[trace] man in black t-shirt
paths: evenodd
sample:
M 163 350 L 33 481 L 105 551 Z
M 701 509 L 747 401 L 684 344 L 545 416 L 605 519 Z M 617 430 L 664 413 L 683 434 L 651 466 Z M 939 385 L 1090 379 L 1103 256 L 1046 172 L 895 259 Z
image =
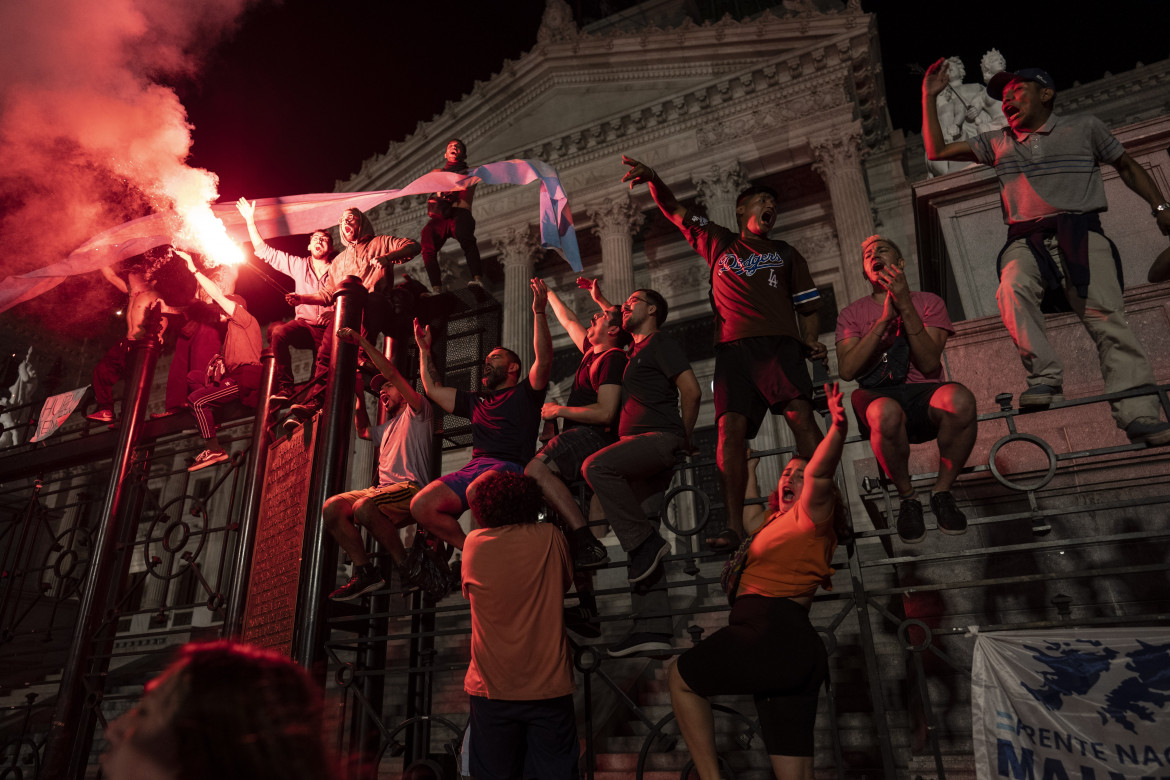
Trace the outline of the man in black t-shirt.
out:
M 623 155 L 623 162 L 631 167 L 621 181 L 636 184 L 645 183 L 663 214 L 682 231 L 689 244 L 706 259 L 711 271 L 711 300 L 716 318 L 715 410 L 719 432 L 717 457 L 729 527 L 707 543 L 716 549 L 734 550 L 744 534 L 742 516 L 746 480 L 746 441 L 755 437 L 767 411 L 784 414 L 801 457 L 810 457 L 823 436 L 813 416 L 812 385 L 804 359 L 825 361 L 828 348 L 818 340 L 820 297 L 803 256 L 787 243 L 767 238 L 778 216 L 776 192 L 767 186 L 750 186 L 737 197 L 738 233 L 714 224 L 680 204 L 651 167 Z
M 681 345 L 658 330 L 668 313 L 668 303 L 655 290 L 636 289 L 622 306 L 623 326 L 634 338 L 622 384 L 622 407 L 619 422 L 619 441 L 587 458 L 582 472 L 600 500 L 605 515 L 628 558 L 628 579 L 631 585 L 652 585 L 661 578 L 661 564 L 670 549 L 642 508 L 642 501 L 665 489 L 679 455 L 691 451 L 691 437 L 699 410 L 701 390 Z M 637 619 L 631 636 L 608 651 L 611 655 L 622 656 L 640 652 L 670 649 L 670 618 Z M 657 612 L 669 606 L 661 588 L 642 594 L 635 588 L 635 595 L 646 597 L 635 601 L 635 613 Z
M 540 409 L 546 393 L 552 358 L 551 342 L 546 316 L 547 290 L 541 279 L 532 279 L 535 359 L 526 379 L 520 380 L 520 360 L 516 353 L 502 347 L 495 348 L 486 356 L 482 380 L 484 390 L 475 393 L 444 386 L 440 381 L 432 358 L 430 329 L 415 321 L 415 337 L 419 348 L 422 383 L 425 394 L 445 411 L 469 418 L 472 424 L 473 458 L 464 468 L 433 481 L 415 496 L 411 503 L 411 513 L 418 525 L 458 549 L 462 549 L 466 534 L 459 524 L 459 518 L 469 507 L 469 500 L 480 481 L 497 472 L 521 473 L 534 455 L 540 420 Z

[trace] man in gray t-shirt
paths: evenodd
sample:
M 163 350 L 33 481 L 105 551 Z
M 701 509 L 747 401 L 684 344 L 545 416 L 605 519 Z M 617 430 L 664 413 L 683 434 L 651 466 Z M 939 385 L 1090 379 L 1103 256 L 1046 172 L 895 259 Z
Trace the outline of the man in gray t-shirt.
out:
M 1156 383 L 1147 355 L 1126 321 L 1117 249 L 1101 230 L 1099 214 L 1107 208 L 1100 164 L 1113 164 L 1124 184 L 1148 203 L 1162 233 L 1170 232 L 1170 206 L 1151 177 L 1096 117 L 1054 115 L 1055 84 L 1048 72 L 1034 68 L 996 74 L 987 85 L 989 96 L 1001 102 L 1009 126 L 964 140 L 944 143 L 934 98 L 947 86 L 948 66 L 941 59 L 927 69 L 922 88 L 924 141 L 928 159 L 972 161 L 993 166 L 999 179 L 1008 240 L 1000 254 L 997 299 L 1002 318 L 1016 344 L 1027 375 L 1028 388 L 1019 396 L 1020 408 L 1044 408 L 1063 399 L 1063 367 L 1045 332 L 1044 311 L 1075 311 L 1097 345 L 1105 392 L 1112 394 Z M 1152 394 L 1111 401 L 1113 418 L 1131 441 L 1156 446 L 1170 443 L 1170 424 L 1161 420 L 1158 398 Z

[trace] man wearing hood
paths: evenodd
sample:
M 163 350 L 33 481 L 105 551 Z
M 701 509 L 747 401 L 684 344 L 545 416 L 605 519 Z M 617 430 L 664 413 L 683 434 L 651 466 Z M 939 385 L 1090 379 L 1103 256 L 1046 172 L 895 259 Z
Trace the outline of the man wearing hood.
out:
M 342 214 L 339 225 L 340 238 L 345 248 L 333 260 L 318 292 L 296 296 L 294 303 L 333 307 L 340 283 L 348 276 L 356 276 L 368 292 L 365 300 L 360 331 L 362 337 L 373 343 L 390 325 L 393 311 L 390 295 L 393 285 L 393 266 L 406 262 L 419 254 L 421 246 L 412 239 L 388 235 L 376 235 L 368 217 L 356 208 L 348 208 Z M 332 330 L 328 330 L 317 353 L 314 378 L 322 376 L 328 371 L 332 349 Z M 302 418 L 315 411 L 316 405 L 312 401 L 303 406 L 294 406 L 292 411 Z
M 971 161 L 992 166 L 999 180 L 1008 239 L 998 257 L 999 284 L 996 296 L 1002 319 L 1015 343 L 1028 377 L 1018 402 L 1021 409 L 1045 408 L 1063 400 L 1063 367 L 1045 332 L 1045 312 L 1075 311 L 1096 345 L 1106 394 L 1149 387 L 1150 394 L 1111 401 L 1113 418 L 1131 442 L 1157 446 L 1170 444 L 1170 423 L 1160 420 L 1160 405 L 1154 390 L 1155 379 L 1147 354 L 1126 321 L 1118 249 L 1103 233 L 1099 214 L 1108 208 L 1100 163 L 1110 163 L 1118 172 L 1120 180 L 1147 203 L 1160 231 L 1170 233 L 1170 205 L 1148 172 L 1130 156 L 1101 120 L 1090 115 L 1055 115 L 1055 83 L 1047 72 L 1036 67 L 995 74 L 986 86 L 990 97 L 1001 100 L 1008 126 L 961 141 L 944 142 L 934 97 L 946 87 L 949 66 L 941 59 L 927 69 L 922 86 L 924 143 L 928 159 Z
M 482 287 L 482 264 L 474 232 L 476 224 L 471 212 L 475 186 L 463 190 L 435 193 L 428 201 L 428 212 L 429 220 L 422 230 L 421 237 L 423 261 L 433 292 L 442 292 L 441 274 L 437 259 L 437 253 L 452 235 L 461 247 L 472 279 L 468 284 Z M 469 169 L 466 163 L 466 147 L 460 139 L 453 139 L 447 143 L 444 166 L 435 171 L 463 173 Z
M 707 542 L 713 549 L 734 551 L 744 534 L 742 516 L 747 477 L 746 441 L 755 437 L 767 411 L 783 413 L 795 439 L 799 456 L 809 459 L 823 436 L 815 421 L 811 402 L 813 387 L 804 359 L 825 361 L 828 348 L 818 340 L 821 298 L 802 255 L 785 242 L 768 238 L 778 216 L 777 193 L 768 186 L 751 186 L 737 196 L 738 233 L 714 224 L 682 205 L 651 167 L 623 155 L 623 163 L 631 167 L 621 180 L 631 185 L 648 183 L 650 194 L 664 215 L 679 228 L 690 245 L 707 260 L 711 273 L 711 301 L 716 321 L 716 352 L 714 399 L 718 430 L 717 459 L 727 514 L 727 529 Z

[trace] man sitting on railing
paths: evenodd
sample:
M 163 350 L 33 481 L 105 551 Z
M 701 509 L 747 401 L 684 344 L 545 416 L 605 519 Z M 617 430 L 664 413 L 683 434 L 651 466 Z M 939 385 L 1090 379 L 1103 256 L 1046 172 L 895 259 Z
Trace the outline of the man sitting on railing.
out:
M 424 391 L 429 399 L 445 411 L 471 419 L 473 457 L 461 470 L 440 477 L 425 487 L 412 501 L 411 512 L 419 525 L 443 541 L 462 550 L 466 536 L 458 522 L 480 482 L 495 472 L 521 473 L 534 455 L 540 420 L 540 409 L 545 399 L 552 358 L 551 341 L 546 317 L 547 289 L 541 279 L 532 279 L 534 324 L 534 361 L 526 377 L 521 379 L 522 366 L 516 353 L 502 347 L 495 348 L 486 356 L 481 380 L 484 390 L 473 392 L 444 386 L 440 381 L 431 353 L 432 338 L 429 326 L 424 327 L 415 319 L 415 336 L 420 355 L 420 369 Z
M 941 356 L 947 340 L 954 331 L 942 299 L 928 292 L 910 292 L 904 271 L 905 261 L 899 248 L 891 240 L 875 234 L 862 243 L 864 271 L 874 291 L 844 308 L 838 317 L 836 330 L 839 377 L 844 381 L 857 380 L 860 386 L 850 397 L 862 433 L 868 433 L 875 457 L 897 489 L 901 502 L 895 528 L 904 543 L 919 543 L 926 535 L 922 506 L 916 495 L 908 471 L 909 445 L 937 438 L 939 451 L 938 474 L 930 500 L 940 532 L 959 535 L 967 530 L 967 519 L 957 507 L 949 489 L 965 464 L 977 438 L 976 403 L 973 395 L 964 385 L 943 381 Z
M 1099 164 L 1106 161 L 1117 169 L 1121 182 L 1147 202 L 1161 232 L 1170 232 L 1170 205 L 1154 180 L 1095 116 L 1054 114 L 1055 84 L 1049 73 L 1033 67 L 994 75 L 986 91 L 1001 103 L 1009 126 L 952 143 L 944 143 L 934 99 L 947 85 L 948 67 L 942 59 L 928 68 L 922 84 L 923 135 L 929 160 L 967 160 L 993 166 L 1000 182 L 1004 220 L 1009 226 L 1007 242 L 998 256 L 999 285 L 997 296 L 1001 316 L 1015 343 L 1028 376 L 1028 387 L 1019 397 L 1019 408 L 1044 408 L 1063 399 L 1063 367 L 1045 332 L 1044 312 L 1075 311 L 1096 344 L 1106 393 L 1150 387 L 1150 394 L 1111 401 L 1113 417 L 1130 441 L 1156 445 L 1170 444 L 1170 423 L 1162 421 L 1149 358 L 1125 318 L 1119 252 L 1102 231 L 1099 214 L 1108 208 Z
M 196 471 L 229 459 L 229 455 L 217 438 L 213 409 L 238 400 L 251 407 L 257 403 L 261 374 L 260 358 L 262 340 L 259 323 L 247 310 L 244 297 L 223 290 L 219 284 L 206 276 L 197 268 L 190 254 L 174 250 L 184 260 L 199 286 L 199 294 L 218 306 L 227 322 L 221 355 L 208 366 L 205 385 L 191 393 L 188 400 L 200 432 L 206 441 L 206 448 L 197 455 L 188 471 Z M 233 290 L 238 269 L 232 265 L 218 266 L 229 290 Z
M 612 657 L 670 649 L 671 626 L 669 617 L 637 617 L 669 609 L 665 590 L 655 587 L 663 577 L 662 561 L 669 552 L 669 546 L 643 510 L 642 502 L 665 489 L 678 458 L 691 450 L 691 437 L 700 406 L 701 390 L 682 346 L 658 330 L 670 311 L 664 298 L 653 289 L 634 290 L 622 307 L 624 328 L 634 338 L 622 384 L 623 404 L 619 420 L 619 441 L 588 457 L 582 471 L 599 499 L 607 519 L 628 557 L 628 581 L 633 587 L 633 610 L 637 619 L 630 635 L 607 651 Z
M 363 403 L 358 406 L 355 416 L 359 437 L 376 441 L 379 447 L 378 486 L 331 496 L 323 506 L 324 526 L 353 562 L 353 575 L 347 584 L 330 594 L 331 599 L 341 601 L 353 600 L 385 585 L 383 571 L 371 563 L 358 527 L 365 526 L 400 568 L 404 562 L 406 553 L 397 529 L 414 522 L 410 512 L 411 499 L 430 481 L 431 448 L 433 440 L 433 419 L 429 402 L 418 394 L 388 359 L 366 339 L 350 328 L 340 328 L 337 333 L 339 340 L 359 345 L 386 381 L 379 388 L 379 399 L 387 412 L 387 422 L 371 427 Z

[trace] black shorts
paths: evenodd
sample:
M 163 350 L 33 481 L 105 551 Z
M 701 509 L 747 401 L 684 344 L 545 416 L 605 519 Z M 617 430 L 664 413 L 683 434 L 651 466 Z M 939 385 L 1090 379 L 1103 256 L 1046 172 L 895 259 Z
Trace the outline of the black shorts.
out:
M 545 700 L 514 701 L 493 699 L 472 695 L 470 701 L 468 746 L 470 753 L 469 763 L 472 776 L 484 780 L 512 780 L 516 778 L 538 778 L 542 780 L 577 780 L 579 751 L 572 694 Z
M 819 690 L 827 676 L 827 652 L 804 607 L 788 598 L 771 598 L 750 594 L 737 597 L 729 617 L 729 624 L 680 656 L 676 664 L 681 677 L 692 690 L 705 697 L 716 695 L 753 695 L 766 748 L 770 755 L 795 756 L 813 756 L 814 730 Z
M 931 421 L 929 413 L 931 399 L 936 391 L 950 382 L 937 383 L 933 382 L 920 382 L 868 389 L 860 388 L 853 391 L 851 398 L 860 433 L 867 438 L 871 435 L 866 422 L 866 410 L 871 403 L 878 398 L 889 398 L 895 401 L 905 413 L 907 434 L 909 443 L 921 443 L 933 440 L 938 434 L 937 426 Z
M 546 443 L 535 456 L 555 470 L 565 481 L 573 481 L 581 477 L 581 468 L 585 460 L 594 453 L 616 442 L 616 438 L 591 425 L 579 425 L 564 431 Z
M 812 400 L 812 384 L 807 368 L 802 345 L 794 338 L 782 336 L 765 336 L 741 339 L 717 345 L 714 378 L 714 399 L 716 419 L 728 412 L 738 413 L 748 419 L 747 438 L 752 439 L 756 435 L 767 411 L 780 414 L 789 402 L 795 399 Z

